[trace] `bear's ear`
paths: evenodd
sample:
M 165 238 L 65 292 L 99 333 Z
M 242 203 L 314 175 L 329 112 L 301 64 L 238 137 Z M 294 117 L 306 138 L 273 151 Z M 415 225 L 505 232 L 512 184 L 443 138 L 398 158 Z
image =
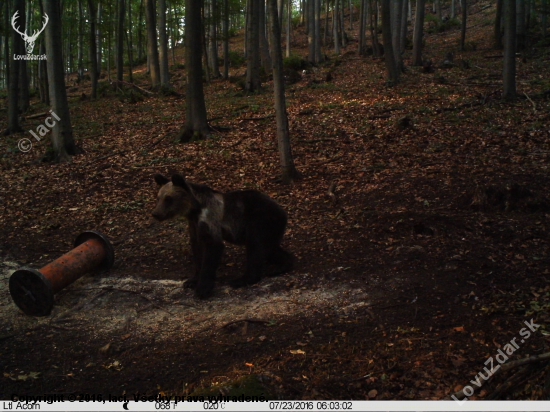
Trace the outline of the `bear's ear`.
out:
M 189 193 L 191 193 L 191 189 L 189 188 L 188 184 L 183 176 L 179 174 L 175 174 L 173 175 L 172 176 L 172 182 L 174 186 L 177 186 L 182 188 Z
M 169 179 L 164 176 L 160 174 L 156 174 L 154 177 L 155 182 L 160 186 L 162 186 L 169 182 Z

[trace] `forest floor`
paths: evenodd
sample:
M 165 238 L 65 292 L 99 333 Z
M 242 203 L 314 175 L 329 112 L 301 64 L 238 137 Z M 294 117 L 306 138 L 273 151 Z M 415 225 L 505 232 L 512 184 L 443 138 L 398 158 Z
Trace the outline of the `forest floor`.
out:
M 474 9 L 468 33 L 468 51 L 458 51 L 459 29 L 426 36 L 426 54 L 435 64 L 434 74 L 409 66 L 410 50 L 405 53 L 406 71 L 397 87 L 386 88 L 384 60 L 357 56 L 354 38 L 341 57 L 329 55 L 329 61 L 286 88 L 293 154 L 303 178 L 290 186 L 280 185 L 271 82 L 261 94 L 247 96 L 233 83 L 217 79 L 205 85 L 208 114 L 215 132 L 210 140 L 176 145 L 175 136 L 185 119 L 185 72 L 173 70 L 173 81 L 179 96 L 151 95 L 133 102 L 121 97 L 102 79 L 101 99 L 81 99 L 82 92 L 89 96 L 89 84 L 69 86 L 72 123 L 84 153 L 61 165 L 41 162 L 49 142 L 44 140 L 23 154 L 16 143 L 29 132 L 1 139 L 0 294 L 0 398 L 49 393 L 119 395 L 147 394 L 236 393 L 287 399 L 445 399 L 467 385 L 474 387 L 476 399 L 550 399 L 550 364 L 539 361 L 497 372 L 488 382 L 478 378 L 489 358 L 511 349 L 507 343 L 516 338 L 518 347 L 506 363 L 550 351 L 550 200 L 548 196 L 550 147 L 550 48 L 534 48 L 517 61 L 519 99 L 509 104 L 501 99 L 502 54 L 490 48 L 493 10 Z M 227 247 L 213 298 L 199 302 L 181 284 L 192 273 L 185 222 L 152 222 L 157 189 L 152 175 L 176 172 L 222 191 L 254 187 L 269 194 L 289 212 L 289 228 L 283 245 L 298 257 L 294 272 L 243 289 L 231 290 L 228 280 L 243 272 L 243 248 Z M 91 228 L 106 234 L 115 245 L 116 263 L 108 273 L 85 276 L 57 294 L 51 317 L 27 317 L 13 304 L 8 289 L 8 276 L 20 265 L 39 268 L 70 250 L 76 235 Z M 44 118 L 25 119 L 24 130 L 35 129 Z M 298 37 L 294 49 L 305 54 L 306 37 Z M 135 75 L 138 85 L 148 88 L 143 68 Z M 34 100 L 29 115 L 49 109 Z M 526 321 L 542 325 L 527 337 Z M 448 53 L 454 52 L 453 67 L 442 67 Z M 231 70 L 234 76 L 244 73 L 244 66 Z

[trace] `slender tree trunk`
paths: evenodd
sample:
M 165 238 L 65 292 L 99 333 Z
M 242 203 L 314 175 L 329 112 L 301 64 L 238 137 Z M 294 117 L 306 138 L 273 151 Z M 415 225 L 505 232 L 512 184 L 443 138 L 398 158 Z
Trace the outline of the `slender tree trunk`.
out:
M 424 27 L 425 0 L 416 0 L 415 23 L 413 39 L 413 66 L 422 66 L 423 63 L 422 58 L 423 27 Z
M 516 49 L 516 0 L 504 0 L 505 14 L 505 32 L 503 82 L 503 97 L 507 100 L 512 100 L 516 98 L 516 63 L 515 59 Z
M 19 63 L 19 70 L 18 74 L 19 78 L 19 108 L 22 113 L 26 112 L 30 106 L 29 87 L 29 82 L 27 68 L 27 61 L 22 59 Z M 21 32 L 25 33 L 26 31 L 30 32 L 32 30 L 27 30 L 27 26 L 28 22 L 27 15 L 25 7 L 25 1 L 21 2 L 21 6 L 18 10 L 19 12 L 19 16 L 17 20 L 17 25 Z M 26 55 L 26 52 L 21 53 Z
M 224 0 L 224 12 L 223 29 L 224 45 L 223 43 L 224 53 L 224 79 L 229 79 L 229 65 L 230 61 L 229 56 L 229 0 Z
M 463 52 L 465 49 L 466 27 L 467 27 L 467 0 L 461 0 L 462 4 L 462 21 L 461 30 L 460 47 Z
M 315 63 L 317 64 L 323 61 L 323 57 L 321 47 L 321 30 L 320 32 L 321 24 L 320 25 L 321 17 L 321 0 L 314 0 L 314 28 L 315 32 L 314 35 L 314 39 Z
M 339 1 L 341 0 L 332 0 L 334 1 L 333 8 L 333 14 L 332 12 L 333 18 L 333 35 L 334 47 L 334 51 L 338 56 L 341 52 L 340 45 L 340 41 L 338 28 L 339 14 Z
M 315 58 L 315 0 L 307 0 L 306 3 L 307 13 L 306 17 L 308 30 L 307 34 L 308 36 L 308 61 L 311 63 L 316 63 Z
M 380 45 L 378 39 L 378 35 L 376 26 L 378 19 L 378 7 L 377 0 L 371 0 L 369 5 L 370 9 L 370 28 L 371 36 L 373 51 L 373 57 L 380 57 L 382 54 Z
M 97 54 L 96 41 L 96 12 L 94 2 L 93 0 L 87 0 L 88 4 L 90 24 L 90 43 L 89 47 L 90 57 L 90 76 L 92 87 L 92 97 L 93 99 L 97 98 L 97 89 L 99 73 L 98 70 Z
M 84 48 L 83 44 L 84 28 L 84 16 L 83 9 L 82 0 L 78 0 L 79 17 L 78 28 L 78 78 L 81 82 L 84 74 L 84 66 L 83 62 Z
M 451 19 L 455 19 L 456 17 L 456 0 L 451 0 L 451 4 L 450 17 Z
M 290 184 L 298 175 L 293 160 L 289 135 L 289 128 L 285 97 L 283 71 L 283 61 L 281 47 L 281 37 L 279 21 L 276 6 L 276 0 L 268 0 L 270 10 L 269 14 L 270 24 L 270 34 L 273 62 L 273 71 L 274 93 L 277 129 L 277 138 L 281 164 L 282 180 L 283 184 Z
M 49 17 L 49 24 L 46 25 L 45 30 L 46 50 L 48 57 L 47 61 L 49 82 L 50 88 L 49 92 L 52 105 L 52 111 L 57 115 L 48 118 L 45 120 L 56 118 L 57 122 L 53 121 L 54 125 L 52 129 L 52 145 L 54 157 L 54 161 L 60 162 L 70 160 L 70 155 L 77 154 L 77 149 L 74 141 L 69 109 L 64 78 L 63 58 L 61 46 L 62 42 L 61 25 L 61 13 L 58 1 L 43 0 L 44 11 Z
M 209 65 L 211 72 L 213 78 L 217 78 L 221 76 L 219 69 L 218 54 L 217 26 L 218 13 L 217 10 L 217 0 L 210 0 L 208 7 L 208 26 L 209 30 L 208 53 L 208 57 Z
M 138 61 L 142 63 L 143 51 L 143 33 L 142 29 L 143 25 L 143 1 L 145 0 L 140 0 L 140 3 L 138 19 L 138 46 L 137 44 L 138 52 Z
M 157 42 L 156 19 L 156 13 L 155 0 L 145 0 L 145 13 L 147 29 L 147 35 L 148 39 L 147 44 L 147 52 L 150 64 L 150 72 L 152 84 L 152 88 L 156 88 L 160 83 L 160 68 Z
M 523 51 L 526 46 L 526 39 L 527 35 L 526 26 L 526 9 L 525 0 L 517 0 L 516 7 L 516 30 L 517 42 L 516 47 L 517 51 Z
M 97 41 L 96 39 L 97 53 L 97 78 L 99 78 L 101 74 L 102 66 L 102 56 L 103 46 L 101 25 L 102 23 L 102 15 L 103 7 L 101 1 L 98 1 L 97 15 L 96 26 L 96 33 Z
M 47 72 L 47 62 L 44 60 L 40 60 L 38 63 L 39 88 L 40 94 L 40 101 L 48 105 L 50 104 L 49 93 L 49 86 Z M 40 55 L 46 55 L 45 41 L 42 37 L 40 44 Z M 39 2 L 41 10 L 42 8 L 42 2 Z
M 258 0 L 249 0 L 250 6 L 249 27 L 247 51 L 247 71 L 245 89 L 249 94 L 260 90 L 261 86 L 261 81 L 259 69 L 261 61 L 260 58 L 260 38 L 259 31 L 260 22 L 259 18 L 260 10 L 259 10 L 261 2 Z
M 169 88 L 170 86 L 169 64 L 168 61 L 168 38 L 167 34 L 166 13 L 167 12 L 166 5 L 166 0 L 159 0 L 159 29 L 159 59 L 160 81 L 162 87 Z
M 286 30 L 287 28 L 286 35 L 286 57 L 290 57 L 291 49 L 291 35 L 292 13 L 292 5 L 293 1 L 292 0 L 288 0 L 287 3 L 287 25 Z
M 123 61 L 124 51 L 124 36 L 125 32 L 124 28 L 125 6 L 125 0 L 119 0 L 118 16 L 117 39 L 117 81 L 123 81 L 123 67 L 124 59 Z
M 21 60 L 15 58 L 10 65 L 11 72 L 9 78 L 8 105 L 8 128 L 5 133 L 7 135 L 20 132 L 22 131 L 19 121 L 19 108 L 20 78 L 19 73 Z M 21 35 L 12 30 L 13 54 L 21 55 L 25 53 L 24 44 Z M 24 0 L 16 0 L 13 9 L 12 17 L 16 11 L 18 11 L 24 8 Z
M 10 2 L 5 0 L 4 7 L 4 19 L 5 41 L 4 53 L 5 73 L 6 77 L 5 82 L 8 88 L 10 83 L 10 50 L 9 43 L 10 33 L 12 36 L 16 34 L 11 28 L 9 23 L 10 9 Z
M 272 70 L 272 60 L 269 51 L 269 47 L 266 35 L 267 20 L 266 19 L 266 7 L 265 0 L 259 0 L 259 24 L 260 46 L 260 50 L 261 64 L 266 74 Z
M 382 28 L 384 47 L 384 52 L 389 85 L 395 85 L 398 81 L 399 72 L 396 63 L 392 42 L 391 12 L 390 0 L 381 0 L 382 10 Z
M 403 1 L 405 0 L 393 0 L 391 2 L 393 6 L 391 9 L 392 22 L 391 26 L 392 36 L 392 42 L 393 50 L 397 68 L 401 70 L 403 66 L 402 56 L 401 49 L 401 25 L 402 21 Z
M 402 56 L 405 51 L 407 37 L 408 25 L 408 20 L 407 9 L 409 4 L 409 0 L 403 0 L 402 19 L 401 26 L 401 30 L 400 35 L 401 33 L 400 44 L 400 50 L 401 56 Z M 403 58 L 401 57 L 401 59 L 402 69 L 404 64 L 403 62 Z
M 203 139 L 207 137 L 209 133 L 203 87 L 202 51 L 203 45 L 202 39 L 203 35 L 201 13 L 201 1 L 193 0 L 186 0 L 185 37 L 186 46 L 185 50 L 186 58 L 187 79 L 186 112 L 186 123 L 180 132 L 178 137 L 181 142 L 187 142 L 191 140 Z
M 502 49 L 503 46 L 502 41 L 502 16 L 503 0 L 497 0 L 496 7 L 496 13 L 494 29 L 494 47 L 497 49 Z
M 365 21 L 364 17 L 365 13 L 366 5 L 367 0 L 361 0 L 360 7 L 359 33 L 358 40 L 358 54 L 362 56 L 365 52 L 365 25 L 364 27 Z
M 132 3 L 131 0 L 128 3 L 128 23 L 127 42 L 128 54 L 129 78 L 129 82 L 133 84 L 133 52 L 132 29 L 133 29 L 132 22 L 132 14 L 131 5 Z

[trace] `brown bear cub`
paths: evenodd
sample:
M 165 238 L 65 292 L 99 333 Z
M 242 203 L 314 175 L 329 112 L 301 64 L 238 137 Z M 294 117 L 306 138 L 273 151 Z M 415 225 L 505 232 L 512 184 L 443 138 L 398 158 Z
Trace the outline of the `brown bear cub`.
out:
M 179 174 L 173 175 L 171 180 L 157 173 L 154 178 L 157 184 L 161 186 L 158 195 L 158 202 L 152 214 L 155 219 L 161 221 L 181 215 L 188 220 L 190 241 L 195 269 L 195 275 L 185 283 L 185 287 L 194 288 L 197 297 L 204 299 L 211 295 L 214 287 L 217 267 L 220 263 L 224 246 L 223 241 L 246 246 L 246 268 L 244 276 L 231 283 L 234 288 L 259 282 L 265 271 L 266 264 L 272 266 L 273 270 L 266 275 L 275 276 L 290 271 L 293 266 L 294 256 L 280 247 L 288 221 L 286 213 L 275 201 L 265 194 L 255 190 L 234 191 L 222 193 L 203 185 L 188 182 Z

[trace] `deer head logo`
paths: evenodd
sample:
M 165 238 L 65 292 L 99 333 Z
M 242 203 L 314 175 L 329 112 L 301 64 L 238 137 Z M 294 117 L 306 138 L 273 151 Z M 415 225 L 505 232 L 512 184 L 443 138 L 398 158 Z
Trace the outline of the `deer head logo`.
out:
M 49 18 L 47 14 L 44 15 L 44 22 L 43 26 L 39 31 L 35 30 L 32 36 L 28 36 L 26 32 L 21 32 L 17 26 L 16 28 L 16 19 L 17 21 L 19 11 L 16 11 L 12 18 L 12 26 L 17 33 L 21 35 L 26 44 L 26 49 L 28 54 L 31 54 L 34 48 L 35 42 L 38 36 L 45 28 L 49 20 Z

